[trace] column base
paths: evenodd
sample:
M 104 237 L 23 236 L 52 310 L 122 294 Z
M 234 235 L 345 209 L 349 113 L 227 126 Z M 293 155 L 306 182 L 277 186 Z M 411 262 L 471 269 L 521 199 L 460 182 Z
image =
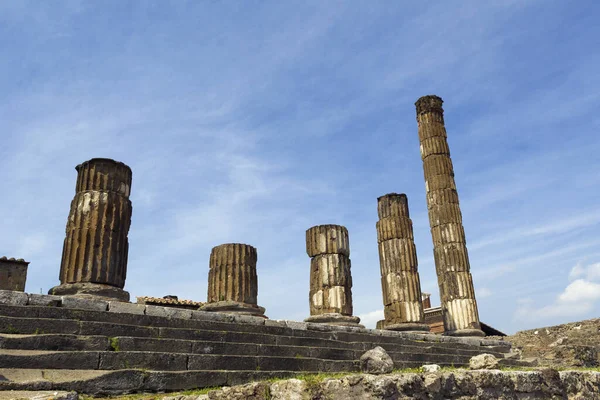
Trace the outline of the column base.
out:
M 339 313 L 324 313 L 326 314 L 313 315 L 305 319 L 304 322 L 319 323 L 332 325 L 343 326 L 348 326 L 359 327 L 364 328 L 364 326 L 359 323 L 361 318 L 354 316 L 346 316 Z
M 205 311 L 214 312 L 229 313 L 262 317 L 267 318 L 264 314 L 265 312 L 265 308 L 260 306 L 246 303 L 231 301 L 218 301 L 220 302 L 207 303 L 200 308 L 200 310 Z
M 398 323 L 386 324 L 384 323 L 382 329 L 386 330 L 397 331 L 407 332 L 414 333 L 430 333 L 430 326 L 426 324 L 422 323 Z
M 442 334 L 445 336 L 469 337 L 485 337 L 486 335 L 482 330 L 478 329 L 459 329 L 461 330 L 450 331 L 446 331 Z
M 92 283 L 67 283 L 51 288 L 47 294 L 56 295 L 60 295 L 93 298 L 111 301 L 117 300 L 123 302 L 129 302 L 130 298 L 130 294 L 122 289 L 111 285 Z

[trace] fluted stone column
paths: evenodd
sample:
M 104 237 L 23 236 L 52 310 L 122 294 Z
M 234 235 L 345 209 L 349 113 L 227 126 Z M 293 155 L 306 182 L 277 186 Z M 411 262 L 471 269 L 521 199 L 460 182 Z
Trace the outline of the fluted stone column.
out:
M 0 290 L 7 290 L 24 292 L 25 288 L 28 266 L 29 262 L 27 262 L 22 259 L 8 258 L 4 256 L 0 258 Z
M 312 227 L 306 231 L 306 246 L 308 254 L 311 258 L 309 304 L 311 316 L 304 321 L 308 322 L 323 323 L 337 325 L 359 326 L 360 318 L 353 316 L 352 294 L 351 290 L 352 284 L 350 254 L 348 231 L 345 227 L 337 225 L 321 225 Z
M 380 325 L 384 329 L 402 331 L 429 332 L 429 326 L 424 323 L 424 318 L 416 249 L 414 241 L 412 222 L 409 216 L 408 202 L 406 194 L 391 193 L 378 198 L 378 212 L 379 220 L 376 225 L 377 230 L 384 309 L 384 320 Z
M 212 249 L 209 262 L 208 296 L 207 303 L 201 309 L 205 311 L 212 311 L 243 314 L 259 316 L 264 316 L 265 309 L 257 305 L 258 283 L 256 266 L 257 262 L 257 249 L 247 244 L 231 243 L 217 246 Z
M 132 205 L 129 199 L 132 180 L 132 171 L 127 165 L 110 159 L 94 158 L 75 167 L 78 173 L 75 196 L 71 203 L 63 249 L 60 274 L 60 285 L 49 290 L 51 294 L 62 295 L 93 296 L 114 300 L 129 301 L 129 293 L 123 290 L 127 271 L 128 245 L 128 234 L 131 222 Z
M 466 241 L 454 178 L 454 173 L 446 136 L 441 98 L 431 95 L 422 97 L 415 103 L 416 108 L 421 155 L 423 162 L 428 210 L 434 249 L 434 254 L 444 320 L 445 334 L 460 336 L 486 336 L 481 329 L 466 245 Z

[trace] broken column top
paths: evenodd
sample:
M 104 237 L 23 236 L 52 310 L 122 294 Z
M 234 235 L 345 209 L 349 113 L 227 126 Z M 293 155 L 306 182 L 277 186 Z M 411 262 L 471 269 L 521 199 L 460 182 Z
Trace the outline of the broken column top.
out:
M 378 205 L 378 215 L 380 219 L 382 218 L 402 216 L 403 217 L 410 218 L 409 213 L 408 202 L 406 194 L 390 193 L 383 196 L 381 196 L 377 199 Z
M 346 256 L 350 256 L 349 239 L 348 231 L 346 227 L 339 225 L 327 224 L 329 225 L 320 225 L 309 228 L 306 232 L 306 246 L 308 257 L 313 257 L 322 254 L 342 254 Z
M 7 258 L 6 256 L 2 256 L 1 258 L 0 256 L 0 262 L 6 262 L 23 264 L 27 265 L 31 263 L 29 262 L 28 262 L 21 258 L 17 259 L 10 257 L 12 258 Z
M 417 116 L 424 113 L 433 112 L 437 112 L 443 114 L 443 110 L 442 106 L 443 100 L 439 97 L 435 95 L 429 95 L 421 97 L 417 100 L 415 104 L 416 108 Z
M 211 251 L 209 262 L 209 268 L 213 268 L 222 265 L 256 265 L 257 261 L 257 249 L 251 245 L 240 243 L 226 243 L 213 247 Z
M 78 173 L 76 188 L 77 193 L 91 190 L 116 192 L 128 197 L 130 193 L 132 181 L 132 171 L 130 167 L 123 163 L 111 159 L 103 158 L 94 158 L 80 164 L 75 167 Z

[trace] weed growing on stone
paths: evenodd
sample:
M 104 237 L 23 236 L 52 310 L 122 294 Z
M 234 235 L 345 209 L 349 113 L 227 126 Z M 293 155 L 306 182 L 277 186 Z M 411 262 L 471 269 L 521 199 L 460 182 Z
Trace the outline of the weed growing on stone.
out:
M 119 342 L 117 337 L 110 337 L 109 340 L 111 351 L 119 352 L 120 351 Z
M 18 329 L 9 324 L 6 329 L 7 333 L 12 334 L 16 334 L 20 333 Z

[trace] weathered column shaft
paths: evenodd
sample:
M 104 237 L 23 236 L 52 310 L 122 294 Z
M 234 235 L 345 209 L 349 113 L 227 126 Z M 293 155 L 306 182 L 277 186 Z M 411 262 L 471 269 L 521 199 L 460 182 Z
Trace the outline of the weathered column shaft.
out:
M 418 128 L 421 155 L 423 162 L 429 218 L 434 248 L 434 255 L 444 319 L 446 334 L 483 336 L 481 329 L 470 269 L 465 237 L 454 176 L 453 166 L 451 161 L 443 115 L 442 99 L 436 96 L 424 96 L 416 102 Z
M 311 257 L 309 303 L 311 316 L 305 321 L 344 325 L 357 325 L 360 319 L 353 316 L 351 266 L 348 230 L 344 227 L 339 225 L 319 225 L 306 230 L 306 244 L 307 254 Z
M 27 262 L 22 259 L 8 258 L 4 256 L 0 258 L 0 290 L 7 290 L 24 292 L 26 283 L 27 271 L 29 262 Z
M 225 244 L 213 248 L 211 252 L 210 261 L 208 295 L 208 302 L 229 301 L 233 301 L 257 305 L 257 290 L 258 282 L 256 269 L 257 259 L 257 253 L 255 248 L 251 246 L 242 244 Z
M 127 272 L 128 245 L 128 234 L 131 222 L 132 205 L 129 199 L 132 177 L 131 169 L 125 164 L 108 159 L 94 158 L 77 166 L 78 176 L 76 186 L 76 193 L 72 201 L 66 227 L 66 237 L 64 241 L 60 274 L 61 285 L 50 290 L 53 294 L 92 295 L 128 301 L 129 294 L 121 290 L 124 286 Z
M 424 314 L 422 305 L 416 248 L 414 244 L 412 222 L 409 216 L 408 201 L 405 194 L 392 193 L 378 198 L 378 214 L 380 219 L 376 225 L 378 236 L 378 241 L 382 289 L 385 319 L 381 325 L 386 329 L 398 330 L 429 331 L 428 326 L 424 322 Z
M 68 219 L 62 257 L 61 282 L 66 283 L 88 282 L 101 283 L 123 288 L 125 283 L 128 252 L 128 234 L 132 211 L 131 202 L 118 193 L 111 192 L 87 191 L 76 194 L 71 204 L 71 210 Z
M 264 316 L 265 309 L 257 305 L 258 290 L 257 263 L 257 250 L 253 246 L 237 243 L 230 243 L 217 246 L 212 249 L 209 262 L 208 293 L 208 303 L 203 306 L 203 310 Z

